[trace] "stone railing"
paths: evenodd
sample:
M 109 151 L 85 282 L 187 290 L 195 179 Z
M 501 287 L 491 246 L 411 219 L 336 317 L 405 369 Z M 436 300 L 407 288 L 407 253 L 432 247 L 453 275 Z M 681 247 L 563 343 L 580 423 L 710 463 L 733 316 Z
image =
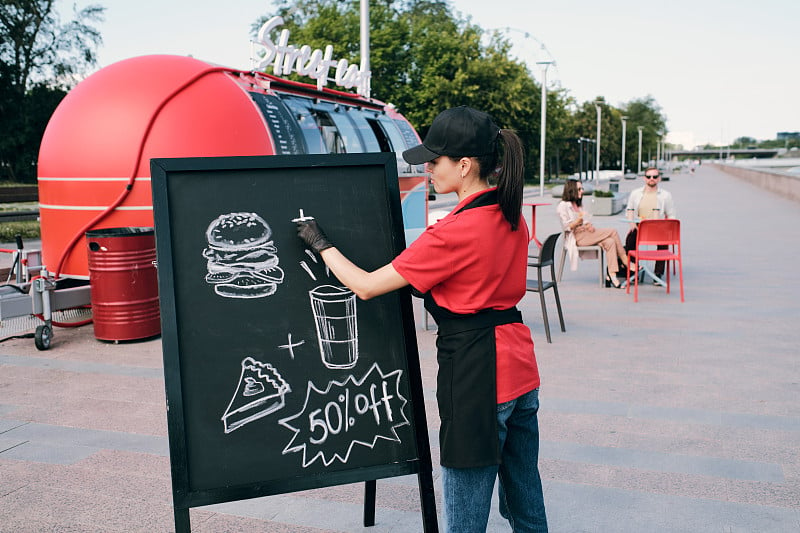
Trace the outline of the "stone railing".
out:
M 767 170 L 748 168 L 732 165 L 716 163 L 712 163 L 713 166 L 725 172 L 734 176 L 745 180 L 759 187 L 776 193 L 795 201 L 800 202 L 800 176 L 796 177 L 785 173 L 771 172 Z

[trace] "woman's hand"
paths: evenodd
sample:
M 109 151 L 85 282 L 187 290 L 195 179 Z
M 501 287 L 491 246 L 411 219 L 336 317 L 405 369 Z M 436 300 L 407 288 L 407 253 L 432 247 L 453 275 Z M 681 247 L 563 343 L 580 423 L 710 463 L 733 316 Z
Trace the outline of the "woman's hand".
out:
M 362 300 L 366 300 L 406 286 L 408 282 L 396 271 L 391 263 L 371 272 L 367 272 L 353 263 L 338 250 L 330 241 L 316 221 L 312 220 L 297 220 L 297 235 L 307 247 L 318 253 L 334 275 L 339 281 L 350 289 Z
M 320 253 L 324 250 L 333 247 L 333 245 L 319 226 L 316 221 L 312 219 L 309 221 L 297 221 L 297 235 L 309 248 L 318 253 Z

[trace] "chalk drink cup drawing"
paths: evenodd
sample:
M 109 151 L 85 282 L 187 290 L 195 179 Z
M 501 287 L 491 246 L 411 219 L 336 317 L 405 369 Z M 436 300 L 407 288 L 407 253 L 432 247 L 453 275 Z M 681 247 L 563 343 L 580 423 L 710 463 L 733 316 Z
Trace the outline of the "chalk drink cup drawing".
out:
M 358 356 L 358 340 L 356 302 L 355 293 L 344 287 L 337 287 L 330 285 L 323 285 L 309 291 L 311 305 L 313 312 L 322 362 L 329 369 L 346 369 L 353 368 L 356 364 Z

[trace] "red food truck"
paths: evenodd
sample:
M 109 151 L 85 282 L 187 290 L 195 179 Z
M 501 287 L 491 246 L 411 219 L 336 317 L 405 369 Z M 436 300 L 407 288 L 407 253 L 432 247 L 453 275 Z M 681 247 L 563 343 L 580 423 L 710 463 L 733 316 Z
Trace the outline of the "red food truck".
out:
M 71 244 L 91 229 L 100 228 L 153 225 L 149 170 L 149 159 L 157 157 L 178 157 L 391 152 L 396 153 L 404 220 L 408 241 L 413 240 L 427 225 L 427 179 L 422 166 L 411 166 L 402 159 L 401 152 L 421 142 L 414 129 L 391 105 L 351 93 L 295 82 L 258 72 L 247 72 L 215 66 L 190 57 L 157 55 L 124 60 L 98 71 L 76 86 L 58 106 L 43 136 L 39 160 L 39 191 L 43 263 L 58 276 L 88 279 L 86 249 Z
M 149 163 L 151 158 L 324 154 L 334 153 L 395 152 L 407 243 L 415 239 L 427 225 L 428 180 L 423 167 L 408 165 L 400 154 L 421 141 L 412 126 L 393 106 L 369 97 L 370 74 L 332 56 L 332 46 L 320 51 L 288 44 L 289 32 L 284 29 L 274 44 L 268 34 L 283 23 L 279 16 L 267 22 L 259 33 L 258 44 L 265 49 L 251 72 L 211 64 L 191 57 L 164 55 L 141 56 L 121 61 L 93 73 L 69 92 L 51 117 L 41 143 L 38 171 L 43 273 L 32 281 L 33 310 L 46 323 L 36 328 L 36 348 L 48 349 L 52 334 L 50 313 L 89 302 L 90 265 L 85 238 L 107 228 L 144 228 L 153 226 Z M 298 83 L 280 76 L 293 72 L 310 77 L 316 84 Z M 14 309 L 25 309 L 24 294 L 13 293 Z M 327 88 L 329 81 L 357 92 Z M 59 296 L 59 280 L 72 283 Z M 0 314 L 11 305 L 0 297 Z M 132 317 L 118 318 L 127 329 Z M 276 75 L 257 70 L 271 68 Z

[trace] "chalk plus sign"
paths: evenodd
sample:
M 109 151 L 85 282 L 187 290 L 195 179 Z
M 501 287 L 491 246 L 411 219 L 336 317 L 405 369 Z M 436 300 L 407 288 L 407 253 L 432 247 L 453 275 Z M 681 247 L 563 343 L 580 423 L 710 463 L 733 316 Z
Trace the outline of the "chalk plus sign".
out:
M 296 343 L 292 343 L 292 335 L 290 332 L 288 335 L 288 343 L 284 345 L 280 345 L 279 348 L 284 349 L 288 349 L 291 359 L 294 360 L 294 352 L 293 348 L 304 344 L 304 340 Z

